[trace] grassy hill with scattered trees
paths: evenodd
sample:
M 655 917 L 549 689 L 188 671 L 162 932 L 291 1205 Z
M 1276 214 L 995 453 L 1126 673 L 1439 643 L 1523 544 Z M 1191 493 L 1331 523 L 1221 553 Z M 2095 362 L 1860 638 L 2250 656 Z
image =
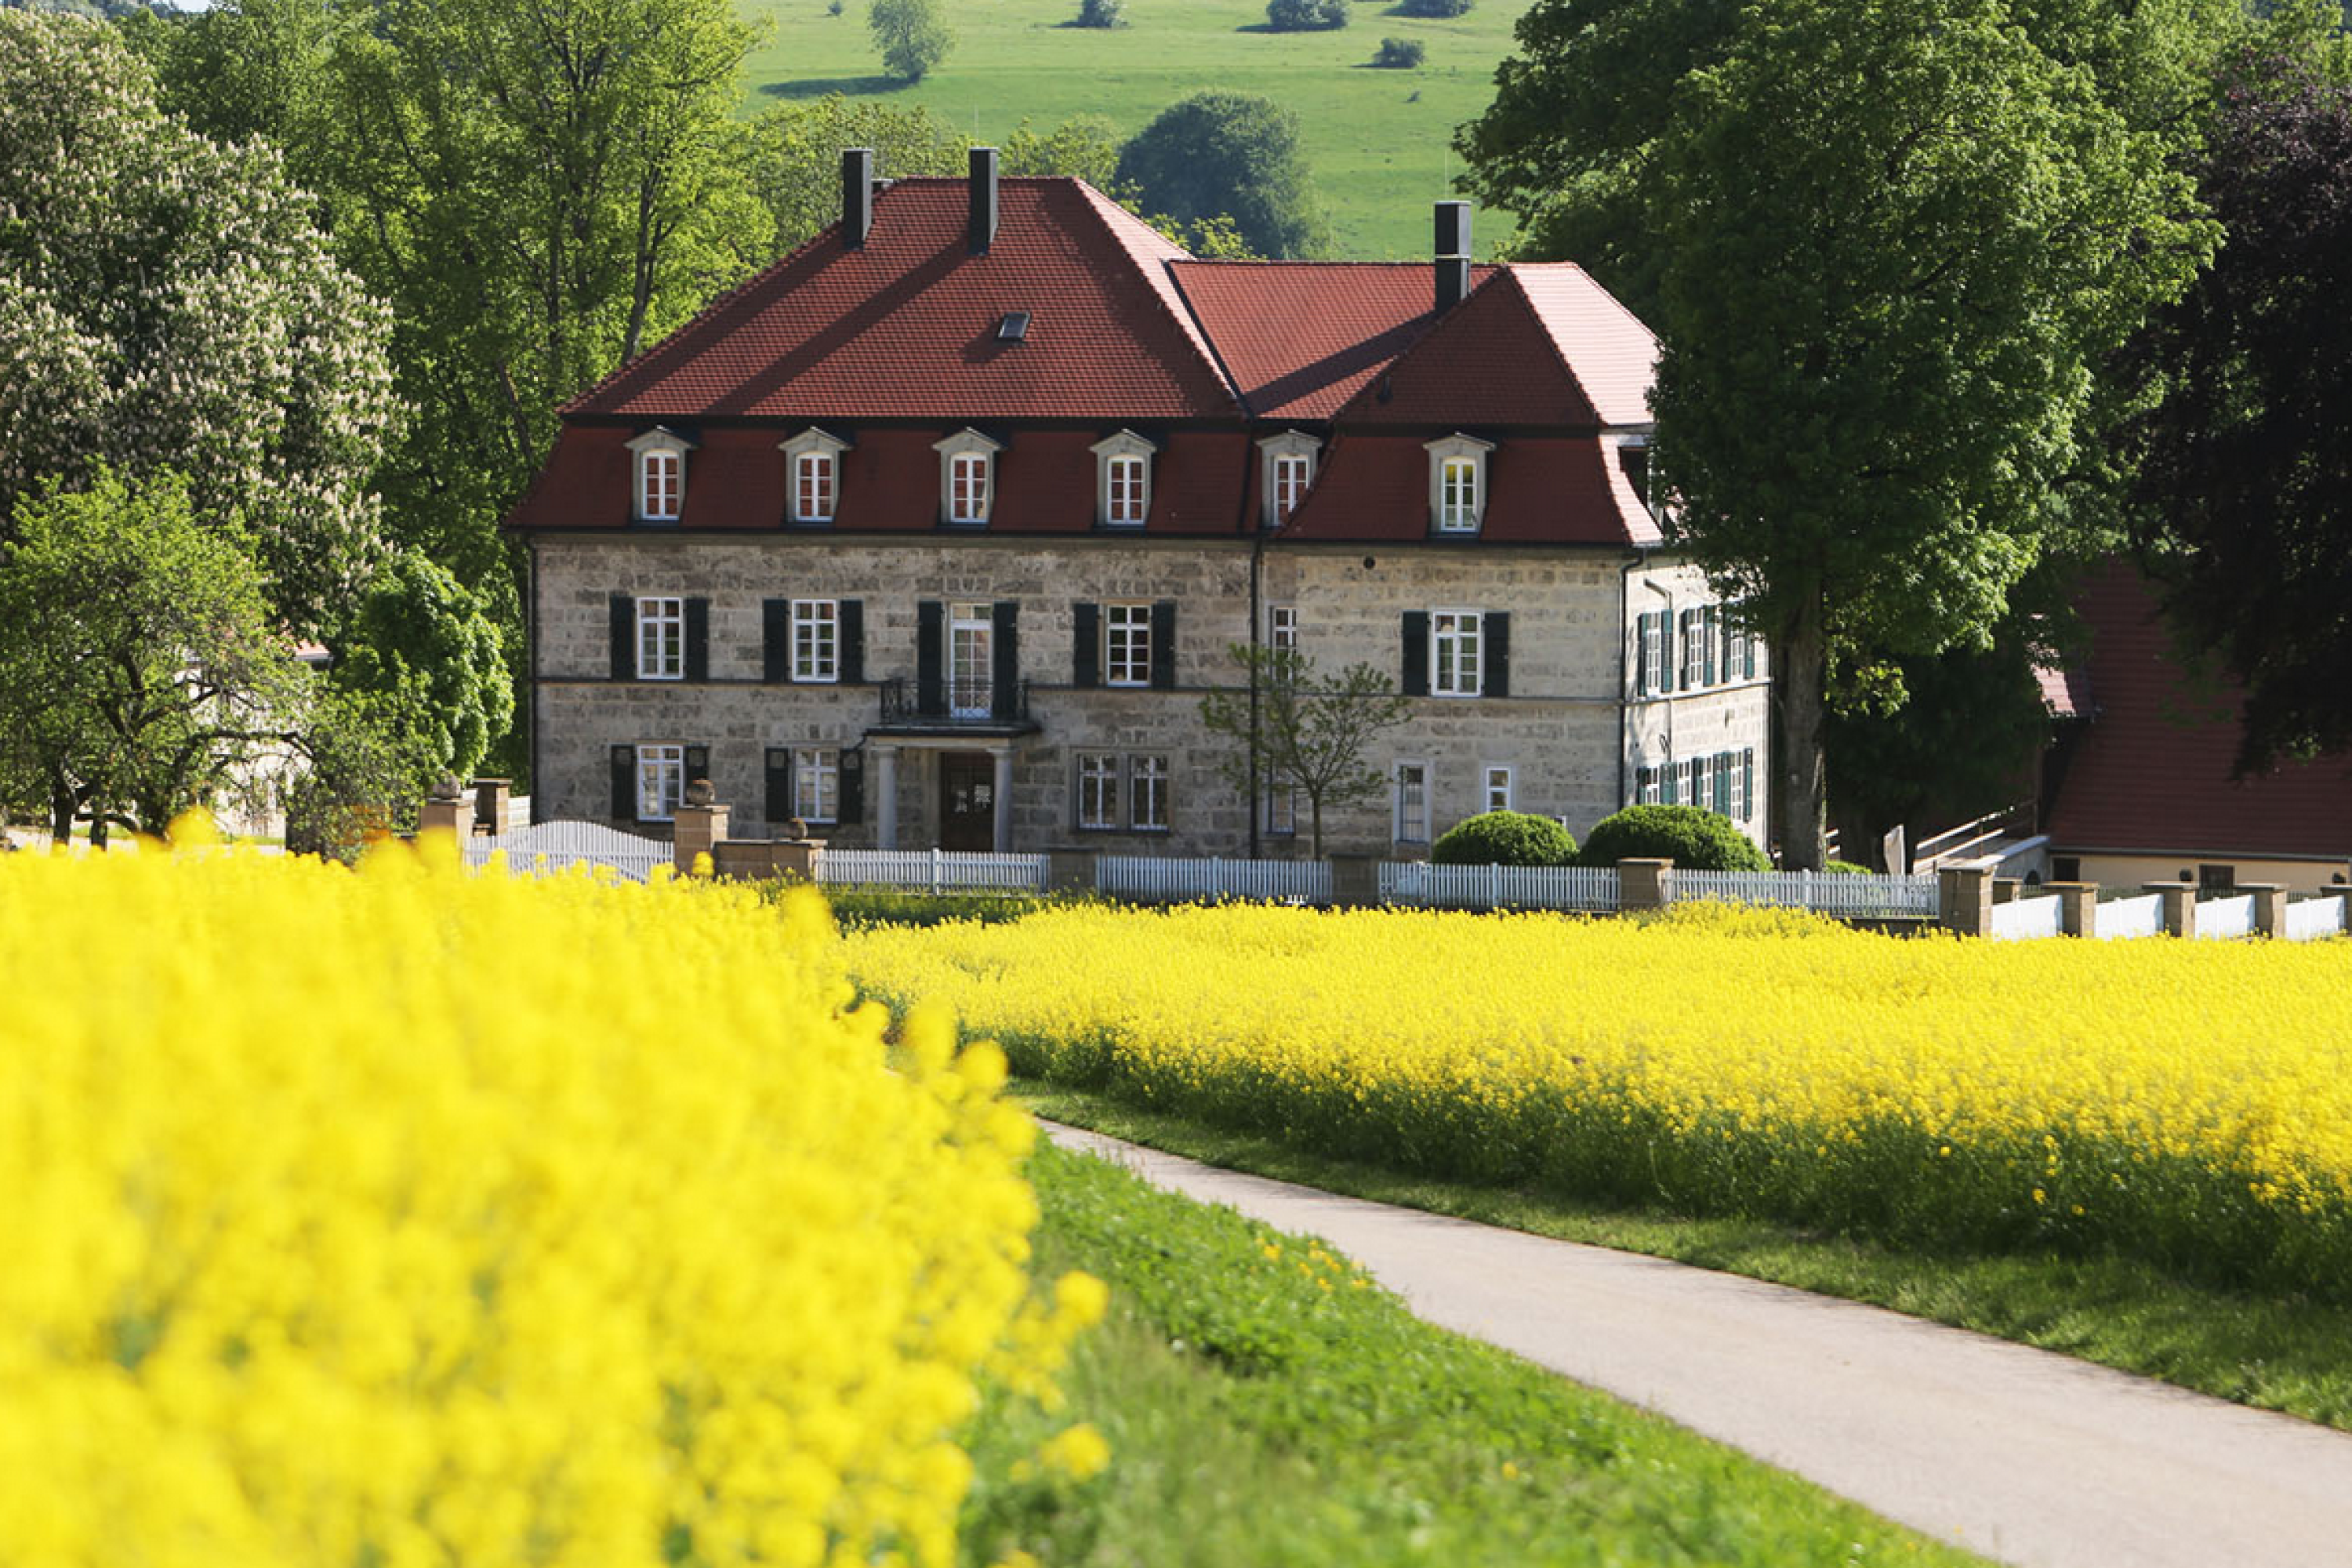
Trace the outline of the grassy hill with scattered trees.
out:
M 1428 252 L 1430 202 L 1454 195 L 1449 180 L 1462 169 L 1449 144 L 1455 125 L 1478 114 L 1493 97 L 1493 74 L 1529 0 L 1478 0 L 1458 16 L 1428 16 L 1429 0 L 1347 0 L 1348 26 L 1316 31 L 1273 31 L 1264 0 L 1124 0 L 1118 27 L 1077 26 L 1081 0 L 940 0 L 953 41 L 944 56 L 912 84 L 887 74 L 866 19 L 867 0 L 740 0 L 745 16 L 769 31 L 747 64 L 748 111 L 836 92 L 901 107 L 922 106 L 964 132 L 999 141 L 1026 119 L 1042 130 L 1083 114 L 1104 117 L 1123 140 L 1181 98 L 1211 88 L 1268 97 L 1294 110 L 1301 122 L 1307 162 L 1328 221 L 1331 254 L 1353 258 L 1413 258 Z M 1417 68 L 1381 68 L 1372 62 L 1388 37 L 1423 43 L 1426 58 Z M 1500 215 L 1479 227 L 1481 249 L 1507 236 L 1508 221 Z

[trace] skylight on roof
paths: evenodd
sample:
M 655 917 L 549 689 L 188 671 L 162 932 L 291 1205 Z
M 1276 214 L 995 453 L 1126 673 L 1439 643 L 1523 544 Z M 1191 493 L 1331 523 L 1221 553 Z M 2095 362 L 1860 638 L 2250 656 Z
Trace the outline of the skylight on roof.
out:
M 997 340 L 1006 342 L 1024 342 L 1031 319 L 1031 312 L 1024 310 L 1009 311 L 1002 318 L 996 334 Z

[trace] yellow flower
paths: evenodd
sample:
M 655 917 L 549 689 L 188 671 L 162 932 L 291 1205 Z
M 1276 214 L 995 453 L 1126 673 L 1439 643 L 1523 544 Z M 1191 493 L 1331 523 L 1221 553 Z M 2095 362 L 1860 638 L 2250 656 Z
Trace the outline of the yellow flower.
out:
M 1099 1430 L 1091 1423 L 1078 1423 L 1060 1432 L 1042 1445 L 1037 1455 L 1043 1465 L 1081 1482 L 1100 1474 L 1110 1464 L 1110 1447 Z

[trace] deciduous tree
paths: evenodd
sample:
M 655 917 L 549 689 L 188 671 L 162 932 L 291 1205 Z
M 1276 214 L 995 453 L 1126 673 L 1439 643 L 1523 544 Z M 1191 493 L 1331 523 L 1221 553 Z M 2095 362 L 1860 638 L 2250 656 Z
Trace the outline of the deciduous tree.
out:
M 1196 93 L 1164 110 L 1123 148 L 1117 173 L 1121 184 L 1133 190 L 1142 210 L 1167 216 L 1180 225 L 1228 216 L 1251 250 L 1266 257 L 1293 258 L 1318 253 L 1328 241 L 1315 198 L 1300 143 L 1297 116 L 1268 99 L 1225 91 Z
M 1268 790 L 1290 789 L 1307 796 L 1310 811 L 1312 854 L 1321 858 L 1325 811 L 1379 798 L 1386 787 L 1383 775 L 1364 760 L 1372 737 L 1406 721 L 1411 709 L 1386 675 L 1365 664 L 1358 663 L 1334 674 L 1318 675 L 1311 658 L 1293 649 L 1230 644 L 1229 654 L 1244 673 L 1241 691 L 1216 690 L 1202 699 L 1199 712 L 1207 730 L 1242 743 L 1243 752 L 1220 763 L 1232 784 L 1255 809 Z
M 954 42 L 939 0 L 872 0 L 868 24 L 888 74 L 910 81 L 919 81 L 943 60 Z

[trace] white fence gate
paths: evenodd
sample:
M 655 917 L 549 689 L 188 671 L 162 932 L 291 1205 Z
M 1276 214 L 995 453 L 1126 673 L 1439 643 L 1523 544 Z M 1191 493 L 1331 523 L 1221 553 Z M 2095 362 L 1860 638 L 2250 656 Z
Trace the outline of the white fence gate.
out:
M 2098 903 L 2095 920 L 2095 936 L 2101 939 L 2116 940 L 2161 935 L 2165 931 L 2162 894 L 2147 894 Z
M 1932 875 L 1891 875 L 1863 873 L 1811 873 L 1732 872 L 1675 869 L 1670 876 L 1674 901 L 1706 899 L 1759 905 L 1803 909 L 1835 917 L 1853 919 L 1935 918 L 1938 913 L 1937 879 Z
M 461 838 L 460 851 L 466 864 L 477 868 L 488 866 L 493 855 L 502 855 L 510 873 L 533 876 L 565 873 L 576 865 L 607 866 L 624 879 L 644 882 L 656 866 L 675 863 L 672 845 L 589 822 L 554 821 L 520 828 L 501 836 Z
M 2346 929 L 2346 899 L 2340 896 L 2324 896 L 2289 903 L 2284 916 L 2284 934 L 2288 940 L 2304 941 L 2341 934 Z
M 2054 896 L 2018 900 L 1992 907 L 1990 936 L 1997 940 L 2023 940 L 2058 936 L 2063 932 L 2062 900 Z

